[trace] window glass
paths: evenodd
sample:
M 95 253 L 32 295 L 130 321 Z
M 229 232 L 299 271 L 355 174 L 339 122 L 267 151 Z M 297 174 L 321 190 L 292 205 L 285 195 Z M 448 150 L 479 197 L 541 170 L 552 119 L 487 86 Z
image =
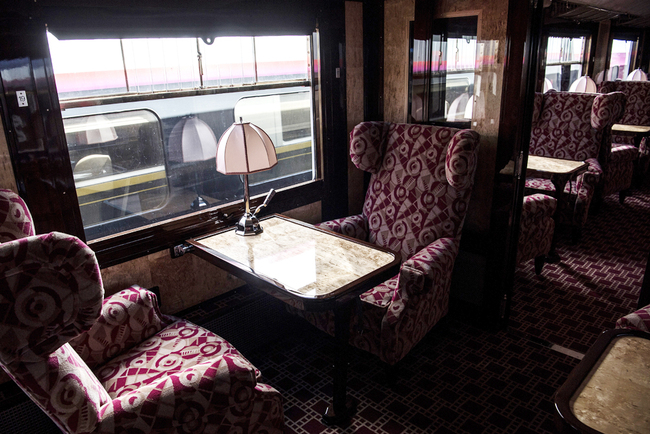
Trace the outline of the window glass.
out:
M 255 38 L 217 38 L 211 46 L 196 38 L 77 41 L 58 41 L 50 35 L 53 63 L 68 145 L 86 238 L 94 240 L 244 198 L 241 176 L 219 174 L 215 168 L 216 143 L 224 131 L 237 119 L 255 123 L 269 134 L 277 149 L 279 164 L 270 170 L 250 176 L 250 193 L 254 195 L 315 179 L 312 125 L 312 91 L 310 83 L 310 38 L 306 36 Z M 113 53 L 111 62 L 94 61 L 86 66 L 85 57 L 94 50 L 93 43 L 98 47 L 111 47 Z M 272 87 L 258 86 L 258 81 L 275 81 Z M 67 77 L 80 78 L 83 86 L 77 85 Z M 116 79 L 121 76 L 121 87 Z
M 472 115 L 477 48 L 477 32 L 478 18 L 474 16 L 440 19 L 434 20 L 432 37 L 429 42 L 425 40 L 412 39 L 411 60 L 411 98 L 410 115 L 415 122 L 470 122 Z M 423 109 L 425 104 L 428 112 L 425 116 Z M 426 66 L 430 59 L 430 70 Z
M 609 80 L 625 79 L 628 75 L 630 71 L 630 63 L 635 45 L 635 41 L 628 40 L 614 39 L 612 42 L 612 47 L 610 57 L 608 76 Z
M 583 36 L 579 37 L 559 37 L 549 36 L 547 42 L 545 76 L 551 83 L 553 89 L 560 91 L 568 91 L 572 83 L 582 76 L 586 45 L 587 38 Z

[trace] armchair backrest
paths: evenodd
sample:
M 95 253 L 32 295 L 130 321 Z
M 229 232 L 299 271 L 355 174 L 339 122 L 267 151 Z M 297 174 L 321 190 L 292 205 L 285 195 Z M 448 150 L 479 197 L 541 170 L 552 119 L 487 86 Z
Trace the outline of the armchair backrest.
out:
M 9 375 L 45 410 L 60 427 L 69 430 L 83 429 L 86 423 L 91 429 L 96 417 L 99 406 L 109 398 L 92 372 L 68 344 L 70 340 L 91 327 L 101 312 L 103 288 L 98 265 L 92 250 L 76 237 L 58 232 L 35 236 L 28 207 L 19 196 L 9 190 L 0 190 L 0 264 L 0 362 Z
M 625 106 L 625 96 L 618 92 L 605 94 L 580 93 L 548 91 L 541 96 L 541 106 L 539 100 L 539 95 L 536 96 L 536 104 L 529 147 L 529 154 L 534 155 L 573 160 L 586 160 L 590 158 L 598 158 L 604 141 L 608 138 L 611 126 L 619 120 Z
M 30 212 L 22 198 L 11 190 L 0 189 L 0 243 L 34 235 L 35 231 L 33 224 L 33 220 Z
M 362 212 L 369 223 L 369 242 L 400 252 L 404 261 L 432 242 L 442 237 L 459 238 L 471 193 L 477 162 L 479 135 L 475 131 L 436 126 L 375 122 L 363 122 L 355 127 L 350 136 L 350 155 L 356 166 L 372 173 Z
M 625 94 L 627 99 L 625 110 L 619 122 L 623 124 L 650 126 L 650 81 L 606 81 L 601 84 L 599 88 L 599 93 L 621 92 Z M 634 144 L 634 138 L 630 135 L 613 135 L 612 141 L 615 143 L 630 144 Z

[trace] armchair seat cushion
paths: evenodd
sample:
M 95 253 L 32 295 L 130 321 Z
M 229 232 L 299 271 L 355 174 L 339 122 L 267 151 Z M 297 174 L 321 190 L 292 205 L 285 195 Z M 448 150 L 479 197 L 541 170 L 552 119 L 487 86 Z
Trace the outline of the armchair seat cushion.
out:
M 155 384 L 165 380 L 170 376 L 203 363 L 209 363 L 226 354 L 236 355 L 245 361 L 244 357 L 228 342 L 210 331 L 182 319 L 172 324 L 153 336 L 96 369 L 95 373 L 98 379 L 112 398 L 119 397 L 145 386 Z
M 525 188 L 535 190 L 553 193 L 555 192 L 555 187 L 550 179 L 542 178 L 531 178 L 526 178 L 525 184 Z M 566 184 L 564 189 L 564 193 L 568 194 L 575 193 L 577 186 L 577 181 L 571 181 Z

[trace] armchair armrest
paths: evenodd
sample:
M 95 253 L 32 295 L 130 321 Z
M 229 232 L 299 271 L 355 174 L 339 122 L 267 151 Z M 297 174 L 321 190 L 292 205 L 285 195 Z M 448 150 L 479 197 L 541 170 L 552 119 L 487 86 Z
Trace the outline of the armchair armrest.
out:
M 445 285 L 450 279 L 454 264 L 459 248 L 459 241 L 454 238 L 441 238 L 431 243 L 402 264 L 398 280 L 398 286 L 393 295 L 386 317 L 389 324 L 396 324 L 410 299 L 437 285 Z
M 155 294 L 136 285 L 134 285 L 106 298 L 103 302 L 100 317 L 89 330 L 70 341 L 71 345 L 91 369 L 108 360 L 117 354 L 121 353 L 152 336 L 176 320 L 176 318 L 164 315 L 160 312 Z
M 368 223 L 366 218 L 361 214 L 358 215 L 350 216 L 317 224 L 316 227 L 330 230 L 334 232 L 352 237 L 366 242 L 368 238 Z
M 161 377 L 159 381 L 147 385 L 115 398 L 100 409 L 100 423 L 94 432 L 102 433 L 115 432 L 119 429 L 125 431 L 132 427 L 151 432 L 188 432 L 193 431 L 192 427 L 203 425 L 217 425 L 224 429 L 229 426 L 244 428 L 242 432 L 254 432 L 252 428 L 264 422 L 267 415 L 279 416 L 271 413 L 273 406 L 265 405 L 253 405 L 252 401 L 268 400 L 276 402 L 281 411 L 281 395 L 270 387 L 257 387 L 256 372 L 254 367 L 246 360 L 236 354 L 225 354 L 217 358 L 194 366 L 168 376 Z M 156 409 L 155 413 L 151 415 L 151 409 Z M 278 433 L 282 432 L 279 426 Z

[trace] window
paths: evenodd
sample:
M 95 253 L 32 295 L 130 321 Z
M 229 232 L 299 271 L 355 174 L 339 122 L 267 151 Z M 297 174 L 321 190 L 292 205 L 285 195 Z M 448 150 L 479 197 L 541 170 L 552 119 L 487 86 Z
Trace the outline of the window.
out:
M 411 119 L 416 122 L 450 123 L 469 122 L 472 116 L 477 47 L 477 34 L 478 16 L 438 19 L 434 20 L 432 40 L 411 39 L 411 79 L 410 94 L 411 102 L 409 109 Z
M 584 74 L 586 57 L 585 51 L 587 46 L 587 37 L 583 36 L 577 37 L 565 37 L 549 36 L 547 40 L 545 67 L 545 79 L 550 81 L 550 88 L 560 91 L 568 91 L 572 83 L 574 82 Z
M 313 135 L 310 36 L 246 37 L 215 38 L 210 45 L 198 38 L 75 40 L 60 41 L 48 34 L 54 72 L 63 116 L 65 132 L 86 239 L 90 241 L 238 200 L 244 196 L 241 177 L 223 175 L 215 171 L 214 145 L 223 132 L 237 119 L 257 124 L 269 134 L 275 144 L 279 162 L 273 169 L 249 177 L 252 195 L 309 181 L 317 178 Z M 194 128 L 209 138 L 198 143 L 184 139 Z M 198 148 L 193 155 L 187 153 L 188 143 Z
M 609 60 L 609 67 L 607 75 L 607 80 L 613 81 L 619 79 L 624 80 L 632 70 L 632 63 L 636 54 L 637 40 L 613 39 L 612 42 Z

